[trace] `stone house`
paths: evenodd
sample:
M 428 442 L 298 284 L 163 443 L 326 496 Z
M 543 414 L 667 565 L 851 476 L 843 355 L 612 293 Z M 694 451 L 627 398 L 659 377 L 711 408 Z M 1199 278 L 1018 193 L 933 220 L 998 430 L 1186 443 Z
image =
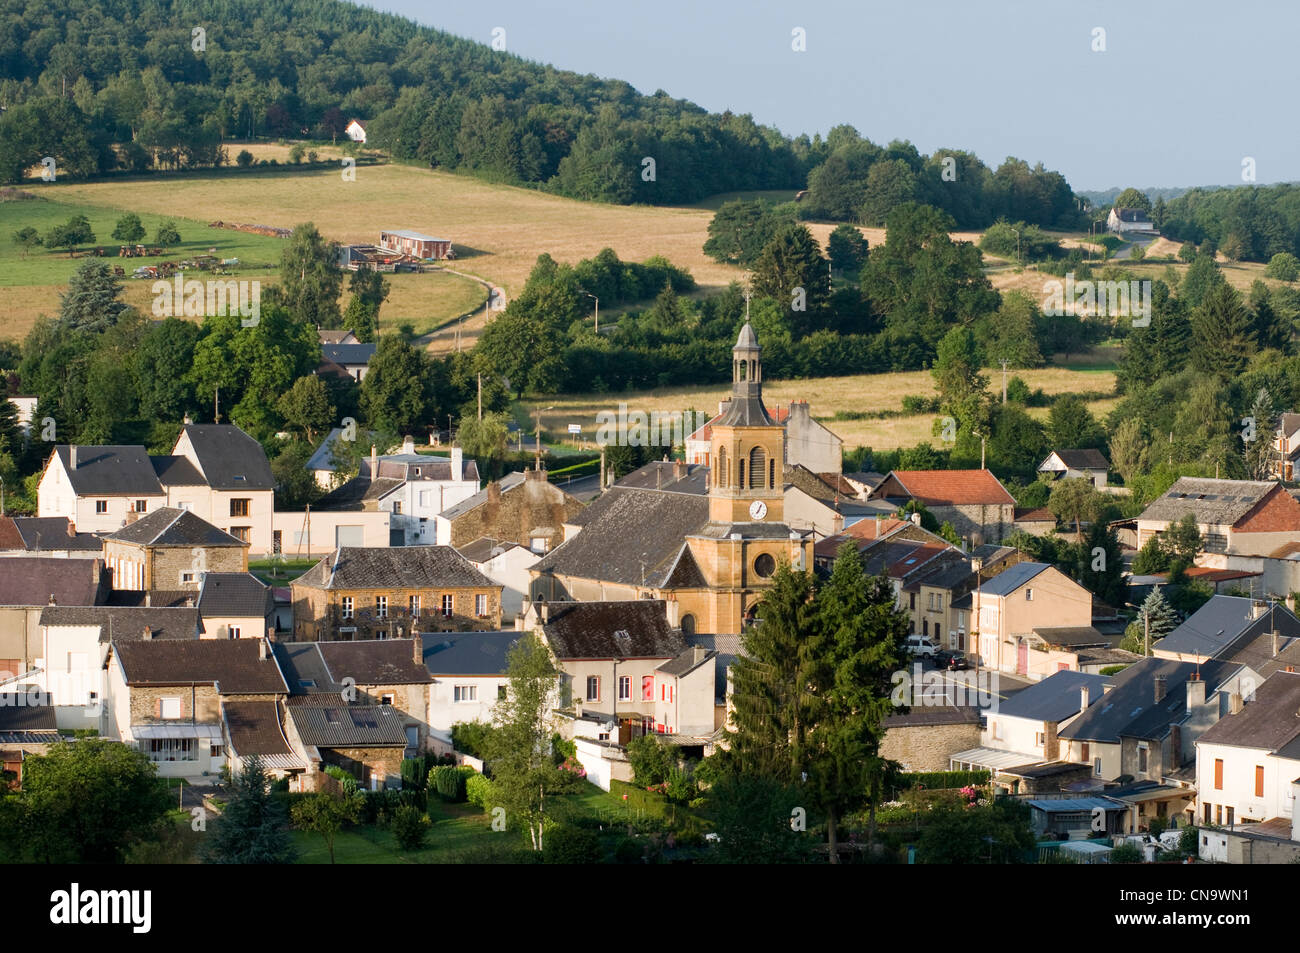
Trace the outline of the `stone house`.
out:
M 1015 500 L 988 469 L 978 470 L 945 470 L 891 471 L 872 492 L 870 498 L 901 506 L 912 500 L 920 502 L 941 523 L 950 522 L 959 536 L 973 545 L 1000 541 L 1013 529 Z
M 111 590 L 111 576 L 101 560 L 96 558 L 55 559 L 11 556 L 0 564 L 0 684 L 6 678 L 26 672 L 36 657 L 43 656 L 40 623 L 41 612 L 49 605 L 92 606 L 106 604 Z
M 1188 514 L 1193 515 L 1202 537 L 1203 552 L 1197 564 L 1216 568 L 1227 568 L 1227 556 L 1267 556 L 1282 546 L 1294 542 L 1300 532 L 1300 503 L 1279 482 L 1227 480 L 1182 477 L 1132 521 L 1124 521 L 1137 529 L 1136 544 L 1139 549 L 1154 536 L 1159 536 Z
M 114 588 L 120 590 L 198 590 L 205 572 L 238 573 L 247 572 L 249 544 L 207 522 L 190 511 L 171 507 L 161 507 L 104 537 L 104 560 L 113 574 Z
M 535 469 L 507 474 L 502 480 L 490 482 L 485 489 L 449 507 L 437 516 L 437 544 L 459 547 L 488 536 L 500 542 L 512 542 L 538 553 L 546 553 L 564 540 L 564 524 L 584 509 L 582 502 L 548 481 L 546 471 Z

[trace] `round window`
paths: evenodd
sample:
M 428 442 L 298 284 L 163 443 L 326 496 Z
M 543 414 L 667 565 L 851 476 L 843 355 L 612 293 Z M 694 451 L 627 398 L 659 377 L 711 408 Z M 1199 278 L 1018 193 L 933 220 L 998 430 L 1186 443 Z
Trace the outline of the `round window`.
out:
M 770 554 L 764 553 L 758 556 L 754 562 L 754 568 L 756 573 L 761 577 L 769 577 L 775 572 L 776 564 L 774 557 Z

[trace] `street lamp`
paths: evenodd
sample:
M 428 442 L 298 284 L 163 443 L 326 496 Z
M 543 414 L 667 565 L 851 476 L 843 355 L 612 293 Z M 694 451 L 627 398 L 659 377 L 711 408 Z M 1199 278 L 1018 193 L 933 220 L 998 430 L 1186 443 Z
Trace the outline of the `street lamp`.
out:
M 595 303 L 595 332 L 599 334 L 599 297 L 583 289 L 579 288 L 579 292 L 593 299 Z

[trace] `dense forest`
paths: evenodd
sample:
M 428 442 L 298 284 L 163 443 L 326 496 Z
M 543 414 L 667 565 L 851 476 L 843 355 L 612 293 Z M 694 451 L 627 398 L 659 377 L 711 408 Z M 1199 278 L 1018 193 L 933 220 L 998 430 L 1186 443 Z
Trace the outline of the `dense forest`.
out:
M 224 141 L 257 137 L 334 139 L 352 118 L 367 120 L 368 142 L 393 156 L 510 183 L 530 185 L 575 198 L 623 203 L 675 204 L 733 190 L 809 189 L 808 214 L 875 225 L 897 204 L 920 200 L 947 210 L 961 227 L 979 227 L 1002 217 L 1052 227 L 1077 225 L 1078 203 L 1062 176 L 1011 158 L 993 172 L 971 154 L 953 149 L 925 157 L 907 142 L 878 147 L 843 125 L 826 135 L 788 137 L 743 115 L 713 113 L 660 91 L 644 96 L 625 82 L 561 71 L 476 42 L 337 0 L 51 0 L 0 0 L 5 29 L 0 48 L 0 181 L 13 182 L 44 156 L 55 156 L 61 174 L 77 177 L 112 171 L 208 167 L 230 162 Z
M 1269 262 L 1277 253 L 1300 254 L 1300 187 L 1291 183 L 1263 187 L 1240 187 L 1228 189 L 1193 189 L 1166 203 L 1159 224 L 1164 235 L 1170 239 L 1200 243 L 1208 240 L 1230 260 Z

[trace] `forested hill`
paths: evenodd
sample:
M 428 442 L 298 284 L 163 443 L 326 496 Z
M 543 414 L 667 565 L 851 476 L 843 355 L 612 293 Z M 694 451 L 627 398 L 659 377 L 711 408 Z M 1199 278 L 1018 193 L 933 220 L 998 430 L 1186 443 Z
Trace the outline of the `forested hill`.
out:
M 1073 194 L 1060 174 L 1010 158 L 994 172 L 972 155 L 953 149 L 927 157 L 905 142 L 875 147 L 845 125 L 823 137 L 787 137 L 745 115 L 715 114 L 661 92 L 645 96 L 624 82 L 558 70 L 467 39 L 338 0 L 0 0 L 0 103 L 8 110 L 0 121 L 0 181 L 13 181 L 45 154 L 57 157 L 61 173 L 73 177 L 114 170 L 208 166 L 230 160 L 220 145 L 228 139 L 258 137 L 331 139 L 354 117 L 367 121 L 368 142 L 396 155 L 507 182 L 537 185 L 570 197 L 623 203 L 676 204 L 724 191 L 807 188 L 818 217 L 873 223 L 894 205 L 917 199 L 945 207 L 962 227 L 981 227 L 1001 215 L 1045 226 L 1068 226 L 1077 211 Z

